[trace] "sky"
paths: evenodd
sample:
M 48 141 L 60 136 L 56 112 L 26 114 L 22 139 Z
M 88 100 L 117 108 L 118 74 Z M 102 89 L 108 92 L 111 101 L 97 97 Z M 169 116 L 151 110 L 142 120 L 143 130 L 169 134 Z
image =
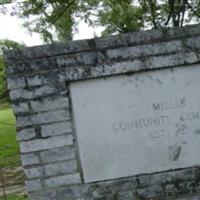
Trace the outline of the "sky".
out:
M 23 20 L 18 18 L 15 16 L 6 15 L 0 14 L 0 28 L 1 26 L 0 33 L 0 39 L 8 39 L 13 40 L 18 42 L 22 42 L 26 44 L 28 46 L 32 46 L 41 45 L 44 43 L 43 42 L 40 38 L 39 34 L 34 33 L 30 34 L 22 25 L 23 24 Z M 87 24 L 84 23 L 84 21 L 80 21 L 78 27 L 78 31 L 74 36 L 73 40 L 86 39 L 93 38 L 94 36 L 95 35 L 100 36 L 101 31 L 103 30 L 101 27 L 97 28 L 88 27 Z

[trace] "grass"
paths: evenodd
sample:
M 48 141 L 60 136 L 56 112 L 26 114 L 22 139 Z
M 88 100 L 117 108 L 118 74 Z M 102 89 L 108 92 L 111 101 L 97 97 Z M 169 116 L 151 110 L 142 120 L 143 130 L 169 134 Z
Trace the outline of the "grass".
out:
M 2 168 L 7 167 L 11 167 L 18 166 L 20 162 L 19 151 L 19 146 L 17 141 L 16 140 L 16 123 L 14 115 L 12 109 L 8 108 L 4 109 L 1 109 L 0 112 L 0 167 Z
M 1 174 L 1 181 L 4 180 L 4 186 L 7 190 L 7 183 L 22 184 L 24 179 L 23 174 L 21 171 L 13 171 L 13 169 L 17 169 L 17 168 L 20 164 L 20 160 L 19 147 L 18 143 L 16 139 L 16 123 L 15 118 L 13 112 L 11 108 L 3 108 L 5 109 L 0 109 L 0 169 L 4 169 L 3 174 Z M 27 200 L 27 198 L 21 195 L 13 194 L 12 195 L 8 195 L 6 199 L 9 200 Z M 0 200 L 5 200 L 5 198 L 1 197 L 0 196 Z M 2 183 L 0 181 L 0 188 Z
M 28 200 L 28 198 L 26 197 L 14 195 L 8 195 L 7 198 L 7 200 Z M 5 200 L 5 198 L 1 197 L 0 196 L 0 200 Z

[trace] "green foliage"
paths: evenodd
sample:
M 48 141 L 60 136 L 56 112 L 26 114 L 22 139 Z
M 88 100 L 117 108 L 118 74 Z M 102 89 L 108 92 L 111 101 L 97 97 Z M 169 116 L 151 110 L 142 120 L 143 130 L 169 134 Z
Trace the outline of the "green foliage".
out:
M 8 195 L 7 198 L 7 200 L 28 200 L 28 198 L 23 196 L 15 195 Z M 0 200 L 5 200 L 5 198 L 3 197 L 1 198 L 0 196 Z
M 16 14 L 27 21 L 23 25 L 31 32 L 35 32 L 40 33 L 42 38 L 43 38 L 44 42 L 49 43 L 54 41 L 55 40 L 63 41 L 70 40 L 72 39 L 72 35 L 73 27 L 75 23 L 73 16 L 73 14 L 76 10 L 77 9 L 76 2 L 75 0 L 61 1 L 63 0 L 40 0 L 36 1 L 28 0 L 27 1 L 23 1 L 17 4 L 18 5 L 15 9 Z
M 3 5 L 11 3 L 11 0 L 0 0 L 0 5 Z
M 18 144 L 16 140 L 16 124 L 14 115 L 12 109 L 1 109 L 0 112 L 0 168 L 8 167 L 12 167 L 17 166 L 20 164 L 19 152 L 19 148 Z
M 8 50 L 20 48 L 25 45 L 21 44 L 17 43 L 17 42 L 5 39 L 6 40 L 0 40 L 0 105 L 4 105 L 8 103 L 9 101 L 8 95 L 8 91 L 6 85 L 5 68 L 5 66 L 3 58 L 3 52 Z
M 105 32 L 104 30 L 103 35 L 106 35 L 125 32 L 135 31 L 143 27 L 144 26 L 143 15 L 143 11 L 139 6 L 135 5 L 134 6 L 130 0 L 117 0 L 115 1 L 105 0 L 101 2 L 100 2 L 97 8 L 97 13 L 98 17 L 96 21 L 96 22 L 105 27 Z M 102 4 L 102 8 L 100 10 L 100 4 Z
M 146 25 L 155 28 L 157 28 L 169 26 L 176 27 L 181 26 L 192 23 L 193 22 L 198 22 L 200 17 L 199 10 L 200 12 L 200 1 L 198 0 L 138 0 L 139 3 L 144 12 L 144 18 L 146 22 Z
M 40 33 L 45 42 L 49 43 L 55 41 L 55 40 L 64 41 L 72 39 L 73 33 L 77 26 L 76 19 L 83 19 L 92 26 L 102 26 L 106 28 L 102 35 L 114 34 L 121 32 L 128 32 L 138 30 L 142 28 L 160 28 L 168 26 L 177 27 L 196 22 L 199 22 L 200 16 L 200 0 L 83 0 L 39 0 L 35 1 L 29 0 L 18 2 L 12 12 L 13 13 L 26 20 L 25 26 L 27 27 L 30 32 L 35 32 Z

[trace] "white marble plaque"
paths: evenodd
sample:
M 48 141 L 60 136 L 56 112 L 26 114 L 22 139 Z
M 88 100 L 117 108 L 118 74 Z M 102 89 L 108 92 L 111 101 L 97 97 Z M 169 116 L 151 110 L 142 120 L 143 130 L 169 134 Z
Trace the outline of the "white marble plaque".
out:
M 184 168 L 200 164 L 200 65 L 194 66 L 182 67 L 138 73 L 130 76 L 124 75 L 106 78 L 96 79 L 71 83 L 70 86 L 73 108 L 74 118 L 84 179 L 85 183 L 132 176 L 139 174 L 155 172 L 179 168 Z

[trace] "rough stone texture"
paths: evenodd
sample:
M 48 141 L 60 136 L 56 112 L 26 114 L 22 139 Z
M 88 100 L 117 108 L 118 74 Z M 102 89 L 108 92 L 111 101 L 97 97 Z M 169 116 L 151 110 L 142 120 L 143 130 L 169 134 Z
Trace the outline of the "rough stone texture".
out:
M 66 108 L 70 105 L 69 104 L 66 97 L 50 97 L 48 98 L 47 98 L 41 101 L 42 100 L 32 101 L 31 102 L 31 107 L 34 112 L 43 111 L 54 110 L 59 109 Z
M 26 189 L 29 191 L 27 192 L 32 192 L 36 191 L 41 190 L 42 186 L 41 181 L 38 179 L 34 179 L 36 180 L 30 180 L 26 181 L 25 185 L 26 183 Z
M 25 153 L 39 151 L 48 149 L 58 147 L 67 146 L 65 145 L 69 146 L 73 145 L 73 136 L 71 135 L 64 135 L 62 136 L 58 136 L 49 138 L 41 139 L 37 139 L 29 141 L 24 142 L 24 141 L 20 143 L 20 145 L 21 153 Z
M 44 125 L 43 125 L 41 129 L 41 133 L 43 137 L 49 136 L 60 135 L 66 133 L 70 133 L 74 130 L 72 130 L 72 125 L 71 121 L 67 121 L 63 122 L 60 122 L 52 124 Z
M 28 113 L 29 111 L 28 103 L 15 103 L 17 104 L 13 104 L 12 106 L 15 113 L 17 114 L 22 113 L 20 114 L 24 113 Z
M 35 154 L 31 153 L 29 154 L 25 154 L 21 155 L 22 164 L 24 167 L 30 165 L 35 165 L 40 163 L 39 159 Z
M 26 116 L 19 116 L 17 119 L 17 127 L 24 127 L 32 125 L 38 125 L 50 123 L 64 121 L 64 120 L 68 120 L 70 119 L 70 115 L 68 111 L 63 109 L 63 110 L 50 111 L 48 112 L 38 113 Z
M 70 161 L 58 162 L 57 162 L 53 164 L 49 164 L 45 166 L 45 170 L 46 176 L 53 176 L 71 173 L 71 174 L 76 172 L 77 168 L 77 162 L 74 160 L 68 160 Z
M 9 79 L 8 77 L 7 81 L 8 89 L 12 89 L 23 88 L 26 86 L 25 80 L 22 76 L 21 78 L 13 78 Z
M 29 140 L 34 138 L 35 136 L 36 138 L 36 133 L 35 129 L 31 128 L 27 129 L 25 129 L 21 131 L 20 131 L 17 133 L 17 137 L 18 141 Z
M 78 174 L 72 174 L 59 176 L 46 179 L 45 180 L 45 184 L 48 188 L 52 188 L 64 186 L 68 185 L 81 183 L 80 174 L 76 173 Z
M 65 147 L 53 148 L 49 149 L 45 151 L 40 152 L 40 157 L 42 162 L 45 163 L 50 163 L 59 161 L 63 161 L 68 160 L 75 159 L 75 151 L 74 147 L 69 147 L 63 146 Z
M 11 99 L 17 120 L 18 134 L 22 155 L 22 161 L 27 177 L 26 185 L 31 200 L 126 200 L 195 200 L 200 199 L 200 171 L 199 167 L 183 169 L 144 175 L 138 175 L 132 177 L 87 184 L 83 184 L 81 165 L 79 157 L 78 142 L 76 138 L 71 110 L 70 94 L 68 87 L 68 82 L 93 78 L 110 76 L 120 74 L 128 74 L 143 71 L 176 67 L 200 63 L 200 25 L 194 25 L 181 28 L 175 28 L 137 32 L 124 34 L 102 38 L 97 38 L 90 40 L 72 41 L 62 44 L 55 44 L 43 46 L 33 47 L 7 52 L 5 56 L 7 65 L 6 69 L 7 73 L 7 80 Z M 35 130 L 30 132 L 26 130 Z

